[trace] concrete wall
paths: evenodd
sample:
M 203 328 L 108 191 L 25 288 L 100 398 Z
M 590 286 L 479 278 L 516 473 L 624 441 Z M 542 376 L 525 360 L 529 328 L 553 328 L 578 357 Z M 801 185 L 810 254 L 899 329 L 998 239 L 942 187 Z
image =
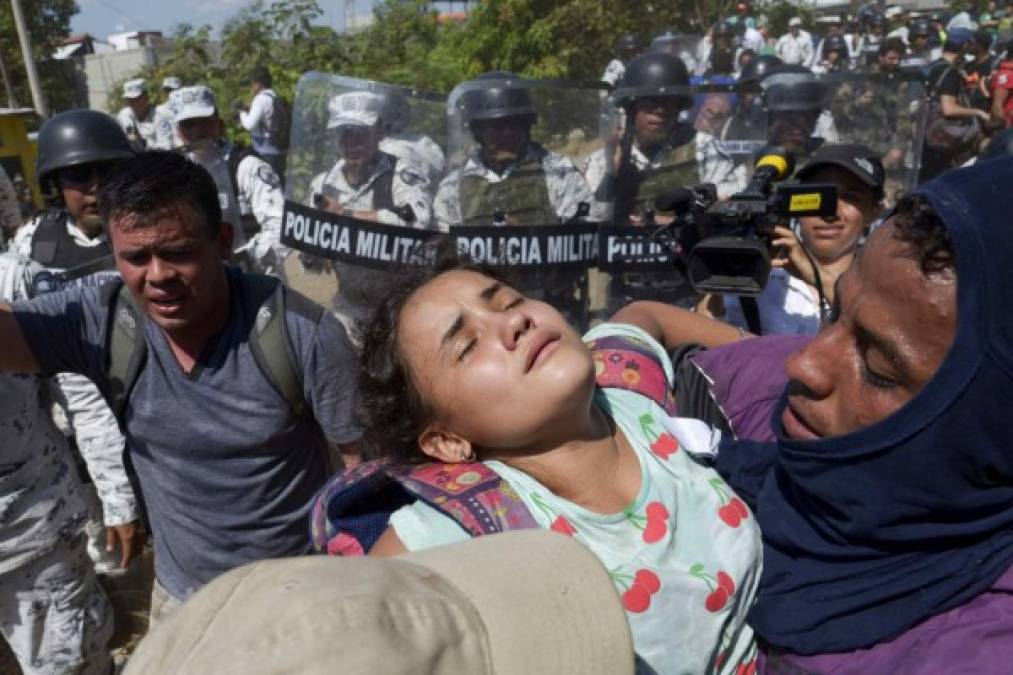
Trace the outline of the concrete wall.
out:
M 148 47 L 90 55 L 85 56 L 85 75 L 87 82 L 88 107 L 115 114 L 114 110 L 107 110 L 110 89 L 137 74 L 143 67 L 156 65 L 173 53 L 170 46 Z

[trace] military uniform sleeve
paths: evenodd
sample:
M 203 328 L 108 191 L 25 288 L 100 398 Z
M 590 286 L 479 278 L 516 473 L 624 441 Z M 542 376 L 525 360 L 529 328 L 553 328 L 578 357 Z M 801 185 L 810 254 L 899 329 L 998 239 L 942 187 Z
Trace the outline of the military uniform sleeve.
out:
M 38 216 L 27 224 L 18 229 L 10 245 L 9 250 L 19 256 L 25 258 L 31 258 L 32 241 L 35 232 L 41 220 L 41 216 Z
M 123 463 L 125 440 L 120 431 L 115 417 L 95 385 L 85 377 L 76 374 L 64 373 L 57 376 L 56 381 L 68 414 L 68 420 L 103 507 L 103 521 L 106 526 L 122 525 L 137 520 L 139 516 L 138 506 Z
M 459 172 L 455 170 L 441 182 L 434 201 L 434 214 L 436 229 L 443 232 L 449 231 L 450 227 L 461 223 L 462 219 L 458 192 Z
M 415 214 L 415 221 L 411 223 L 404 221 L 399 214 L 388 211 L 380 211 L 379 220 L 391 224 L 409 226 L 418 229 L 431 229 L 433 218 L 433 206 L 429 188 L 429 183 L 422 169 L 412 166 L 405 166 L 400 160 L 397 165 L 392 185 L 392 195 L 395 206 L 399 208 L 408 205 Z
M 284 197 L 280 180 L 269 164 L 255 157 L 250 156 L 243 159 L 238 168 L 237 179 L 239 198 L 247 201 L 261 230 L 243 247 L 252 251 L 255 260 L 262 269 L 272 264 L 271 258 L 282 253 L 278 249 L 282 248 L 280 242 L 284 202 Z
M 570 220 L 577 212 L 580 204 L 585 202 L 590 208 L 594 200 L 592 191 L 583 175 L 568 158 L 561 157 L 554 160 L 551 165 L 546 165 L 546 174 L 550 197 L 557 216 L 562 220 Z

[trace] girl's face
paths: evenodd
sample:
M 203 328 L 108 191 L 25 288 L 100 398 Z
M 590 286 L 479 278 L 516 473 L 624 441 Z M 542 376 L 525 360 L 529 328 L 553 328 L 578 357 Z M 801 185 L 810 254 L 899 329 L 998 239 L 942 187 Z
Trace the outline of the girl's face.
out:
M 834 262 L 854 251 L 867 226 L 877 215 L 879 208 L 872 190 L 864 184 L 853 174 L 842 168 L 834 166 L 825 166 L 815 171 L 806 181 L 812 183 L 831 183 L 837 186 L 838 194 L 836 219 L 830 220 L 819 217 L 808 217 L 800 219 L 803 241 L 815 257 L 822 262 Z
M 460 461 L 473 446 L 497 457 L 540 446 L 587 414 L 594 391 L 594 365 L 579 335 L 552 306 L 526 298 L 513 289 L 479 273 L 461 270 L 444 273 L 416 291 L 404 306 L 397 329 L 401 350 L 418 391 L 433 412 L 431 425 L 418 440 L 423 452 L 443 461 Z

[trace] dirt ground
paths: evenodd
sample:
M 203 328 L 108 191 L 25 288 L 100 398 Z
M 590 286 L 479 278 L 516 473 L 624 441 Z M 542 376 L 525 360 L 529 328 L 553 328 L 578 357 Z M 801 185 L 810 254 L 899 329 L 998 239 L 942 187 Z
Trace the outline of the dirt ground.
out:
M 151 589 L 154 577 L 152 548 L 146 545 L 143 555 L 133 563 L 125 573 L 115 576 L 99 576 L 100 580 L 107 592 L 113 605 L 115 629 L 110 645 L 110 651 L 119 670 L 146 632 Z M 0 638 L 0 675 L 21 675 L 22 671 L 5 641 Z

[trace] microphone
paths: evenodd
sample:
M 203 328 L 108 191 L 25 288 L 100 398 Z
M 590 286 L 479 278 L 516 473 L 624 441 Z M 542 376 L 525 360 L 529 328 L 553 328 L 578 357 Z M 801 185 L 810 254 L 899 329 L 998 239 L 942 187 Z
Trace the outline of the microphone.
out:
M 795 164 L 793 156 L 783 148 L 779 146 L 766 146 L 760 152 L 758 158 L 754 164 L 754 174 L 750 182 L 741 194 L 764 197 L 769 196 L 772 184 L 789 177 L 794 171 Z

